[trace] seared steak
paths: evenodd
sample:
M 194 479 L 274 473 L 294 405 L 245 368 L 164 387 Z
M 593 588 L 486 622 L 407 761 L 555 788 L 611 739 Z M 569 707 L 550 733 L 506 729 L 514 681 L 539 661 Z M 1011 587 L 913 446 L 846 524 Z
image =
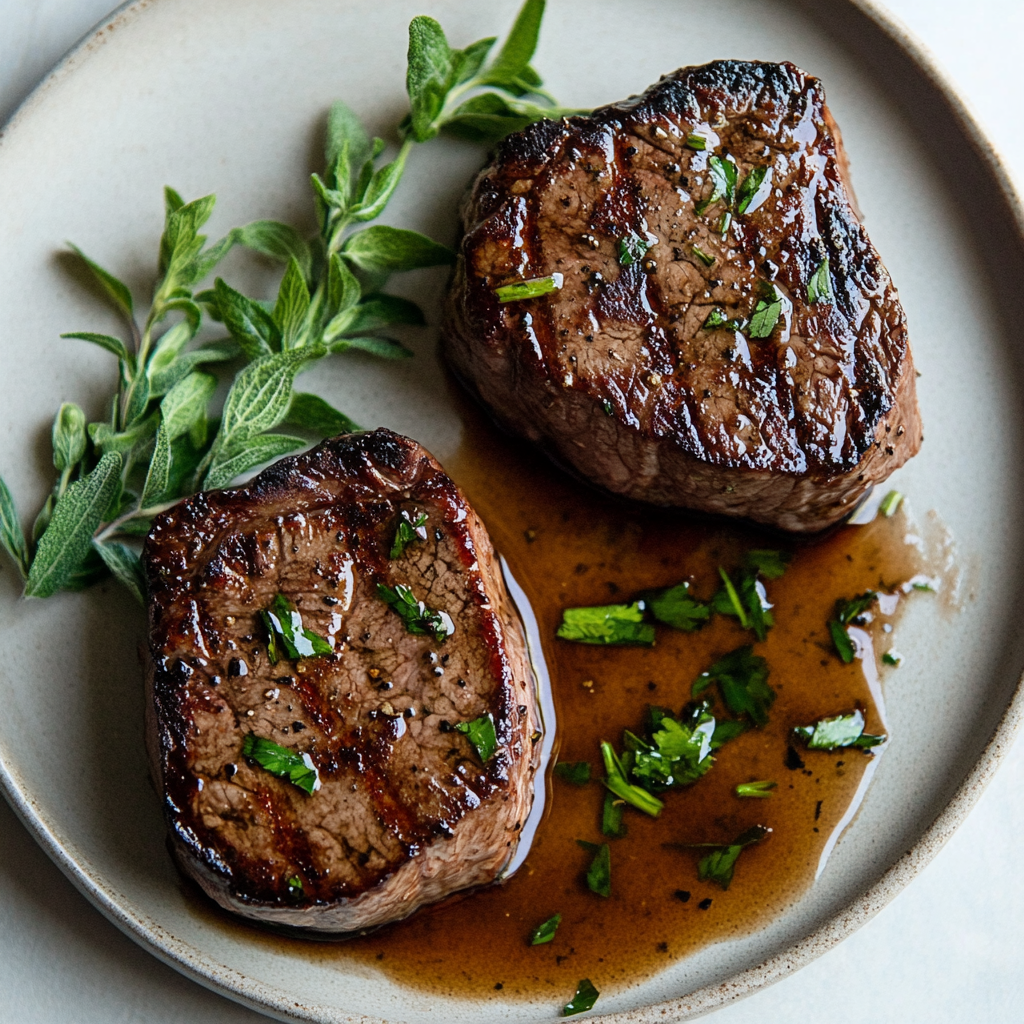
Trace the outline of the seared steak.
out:
M 843 518 L 869 489 L 917 452 L 922 438 L 904 314 L 890 278 L 854 212 L 841 142 L 819 82 L 789 64 L 721 61 L 674 72 L 639 97 L 561 121 L 541 121 L 505 139 L 475 182 L 463 209 L 465 235 L 446 307 L 444 334 L 449 363 L 504 425 L 546 447 L 556 458 L 607 490 L 648 502 L 748 518 L 792 531 L 817 531 Z M 503 302 L 497 288 L 555 275 L 545 295 Z
M 162 789 L 174 853 L 183 869 L 220 905 L 255 920 L 349 933 L 401 918 L 456 891 L 494 881 L 512 856 L 532 802 L 538 724 L 534 682 L 522 630 L 485 528 L 454 484 L 422 446 L 385 429 L 328 440 L 310 452 L 280 461 L 242 488 L 195 495 L 158 518 L 148 538 L 144 558 L 149 581 L 152 671 L 148 731 L 154 774 Z M 267 739 L 298 763 L 297 783 L 263 766 Z M 388 602 L 404 586 L 411 588 L 410 625 Z M 492 719 L 495 746 L 458 726 Z M 407 543 L 393 546 L 401 524 Z

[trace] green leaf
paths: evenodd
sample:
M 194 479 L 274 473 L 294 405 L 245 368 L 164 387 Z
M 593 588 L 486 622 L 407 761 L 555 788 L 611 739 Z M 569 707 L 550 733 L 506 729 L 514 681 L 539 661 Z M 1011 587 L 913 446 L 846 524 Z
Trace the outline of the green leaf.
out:
M 242 754 L 273 775 L 284 778 L 311 796 L 321 785 L 318 770 L 308 753 L 301 754 L 267 739 L 259 738 L 249 732 L 243 741 Z
M 282 332 L 276 320 L 259 304 L 231 287 L 221 277 L 215 280 L 214 294 L 219 315 L 231 335 L 238 343 L 249 360 L 280 351 L 282 346 Z
M 601 741 L 601 749 L 606 775 L 603 781 L 607 789 L 620 799 L 653 817 L 657 817 L 664 807 L 664 803 L 641 787 L 628 782 L 622 763 L 609 742 Z
M 853 624 L 861 625 L 867 621 L 866 613 L 878 596 L 877 591 L 869 590 L 851 599 L 839 599 L 836 603 L 836 617 L 842 625 Z
M 481 84 L 500 84 L 517 81 L 528 66 L 536 50 L 542 21 L 545 9 L 545 0 L 526 0 L 518 13 L 515 21 L 501 49 L 483 77 Z
M 54 465 L 57 470 L 62 472 L 77 465 L 85 454 L 87 442 L 86 433 L 86 418 L 84 412 L 75 403 L 63 403 L 54 420 L 51 433 Z
M 454 55 L 438 22 L 426 16 L 417 16 L 410 22 L 406 86 L 410 101 L 410 129 L 417 142 L 427 141 L 438 133 L 433 123 L 442 110 L 448 93 L 456 81 L 458 70 L 453 61 Z
M 92 539 L 120 485 L 121 457 L 107 452 L 88 476 L 71 484 L 57 502 L 49 525 L 41 538 L 29 573 L 25 592 L 26 596 L 45 598 L 62 589 L 80 567 L 92 549 Z
M 701 859 L 698 866 L 698 875 L 700 880 L 711 880 L 720 885 L 723 890 L 727 890 L 731 884 L 737 859 L 744 848 L 761 841 L 772 831 L 762 826 L 753 826 L 735 839 L 731 844 L 714 848 L 712 852 Z M 704 846 L 712 844 L 697 844 Z
M 169 206 L 160 245 L 160 273 L 168 276 L 170 284 L 182 273 L 201 251 L 202 245 L 198 232 L 212 214 L 216 199 L 214 195 L 209 195 L 184 204 L 172 210 Z M 185 285 L 193 282 L 184 280 Z
M 487 92 L 472 97 L 464 102 L 445 118 L 442 126 L 448 133 L 469 141 L 493 145 L 512 132 L 519 131 L 538 120 L 553 119 L 574 114 L 578 111 L 552 107 L 545 107 L 492 92 Z
M 349 310 L 359 302 L 361 295 L 361 287 L 355 276 L 337 253 L 331 253 L 328 270 L 328 310 L 331 317 Z
M 693 253 L 705 267 L 710 267 L 714 265 L 716 261 L 716 257 L 708 253 L 694 243 L 691 247 Z
M 313 394 L 296 392 L 292 396 L 288 411 L 282 423 L 286 425 L 303 428 L 320 434 L 326 438 L 341 434 L 357 432 L 363 428 L 318 396 Z
M 719 749 L 726 743 L 747 731 L 749 727 L 748 723 L 743 721 L 718 719 L 711 741 L 711 747 L 712 751 Z
M 626 801 L 616 797 L 613 792 L 607 791 L 604 795 L 602 810 L 601 833 L 611 838 L 621 838 L 626 835 L 627 829 L 623 819 L 623 809 Z
M 890 490 L 885 496 L 879 506 L 879 511 L 885 518 L 891 518 L 896 512 L 902 502 L 904 496 L 898 491 L 894 490 Z
M 180 356 L 161 369 L 155 368 L 155 360 L 150 365 L 151 378 L 150 397 L 154 398 L 165 394 L 200 365 L 237 359 L 241 353 L 239 344 L 234 340 L 225 338 L 208 342 Z
M 256 467 L 307 446 L 308 442 L 301 438 L 287 435 L 265 434 L 237 441 L 237 446 L 230 446 L 221 450 L 213 459 L 203 481 L 203 489 L 210 490 L 226 487 L 238 476 Z
M 822 301 L 829 301 L 833 298 L 829 269 L 829 261 L 827 256 L 812 274 L 808 282 L 807 294 L 809 304 L 815 304 Z
M 269 636 L 268 654 L 272 665 L 279 660 L 277 642 L 283 646 L 287 657 L 294 660 L 334 654 L 334 647 L 330 641 L 304 626 L 302 618 L 294 603 L 278 592 L 268 610 L 261 611 L 261 616 Z
M 854 645 L 845 626 L 840 621 L 830 620 L 827 625 L 836 651 L 843 662 L 849 664 L 853 662 L 856 652 Z
M 100 422 L 88 424 L 88 433 L 95 448 L 102 453 L 112 453 L 124 454 L 131 451 L 153 436 L 156 432 L 159 424 L 159 415 L 155 412 L 148 417 L 122 432 L 118 432 L 107 423 Z
M 591 777 L 591 766 L 589 762 L 581 761 L 579 762 L 558 762 L 554 767 L 553 772 L 555 776 L 574 785 L 581 786 L 588 784 Z
M 769 300 L 763 298 L 758 300 L 749 322 L 748 329 L 749 337 L 753 339 L 762 339 L 770 337 L 782 314 L 783 304 L 781 298 Z M 776 294 L 772 288 L 772 295 Z
M 23 577 L 27 578 L 31 561 L 28 547 L 11 492 L 2 477 L 0 477 L 0 543 L 17 565 Z
M 410 587 L 397 583 L 393 589 L 381 584 L 377 584 L 377 596 L 399 615 L 409 633 L 419 635 L 431 635 L 439 643 L 443 643 L 455 630 L 454 624 L 447 612 L 432 610 L 421 601 L 417 601 Z
M 130 323 L 133 319 L 133 300 L 129 289 L 124 283 L 92 260 L 80 249 L 72 243 L 67 243 L 82 260 L 91 272 L 115 307 Z
M 751 549 L 744 554 L 744 562 L 746 566 L 767 579 L 771 580 L 779 578 L 784 574 L 792 557 L 789 553 L 771 549 Z
M 562 1008 L 562 1016 L 569 1016 L 588 1011 L 593 1008 L 599 996 L 599 992 L 588 978 L 579 981 L 573 998 Z
M 713 608 L 721 614 L 735 615 L 739 620 L 743 628 L 750 628 L 750 621 L 745 607 L 731 578 L 724 568 L 719 567 L 718 571 L 723 583 L 723 590 L 718 593 L 724 596 L 717 596 L 713 601 Z
M 487 37 L 471 44 L 461 51 L 461 57 L 456 84 L 466 82 L 476 77 L 497 39 L 496 37 Z
M 319 354 L 307 348 L 295 351 L 287 351 L 263 357 L 251 363 L 238 374 L 230 390 L 223 410 L 220 436 L 229 444 L 245 441 L 277 426 L 288 413 L 294 379 L 305 363 Z
M 398 340 L 384 337 L 368 336 L 370 337 L 343 337 L 330 343 L 330 352 L 336 354 L 352 349 L 362 351 L 380 358 L 395 360 L 409 358 L 413 356 L 412 352 Z
M 644 610 L 642 602 L 635 602 L 629 605 L 613 605 L 564 609 L 563 620 L 555 635 L 561 639 L 590 644 L 653 646 L 655 641 L 655 626 L 643 622 Z
M 332 105 L 328 117 L 325 150 L 325 165 L 327 169 L 327 187 L 343 189 L 347 198 L 352 166 L 360 168 L 370 159 L 371 149 L 370 142 L 362 122 L 346 104 L 339 100 Z M 336 174 L 339 158 L 343 160 L 344 167 L 343 180 L 339 182 Z
M 122 340 L 112 336 L 90 332 L 69 332 L 60 334 L 60 338 L 84 340 L 97 345 L 105 349 L 127 364 L 130 370 L 134 371 L 135 363 L 134 354 L 128 351 Z
M 491 714 L 487 714 L 470 722 L 460 722 L 455 725 L 456 730 L 465 734 L 474 748 L 481 762 L 485 763 L 493 757 L 497 749 L 497 740 L 493 718 Z
M 165 186 L 164 190 L 165 206 L 165 219 L 169 217 L 173 213 L 184 206 L 184 201 L 178 192 L 169 186 Z
M 197 254 L 191 262 L 183 269 L 182 274 L 183 283 L 192 286 L 203 280 L 227 254 L 235 244 L 235 238 L 233 232 Z
M 454 252 L 448 248 L 415 231 L 380 225 L 375 225 L 356 232 L 348 237 L 342 248 L 343 257 L 362 270 L 396 272 L 453 263 L 455 256 Z
M 735 795 L 742 798 L 770 798 L 773 790 L 777 787 L 777 783 L 769 780 L 764 780 L 738 784 L 735 788 Z
M 631 230 L 628 235 L 620 239 L 618 245 L 618 261 L 621 266 L 627 267 L 639 262 L 646 253 L 653 243 Z
M 402 556 L 408 544 L 427 540 L 427 533 L 425 526 L 428 516 L 422 513 L 414 522 L 404 509 L 398 522 L 394 539 L 388 557 L 393 560 Z
M 611 896 L 611 881 L 610 848 L 607 843 L 599 844 L 594 844 L 581 840 L 577 840 L 578 845 L 595 855 L 586 876 L 588 886 L 592 892 L 606 898 Z
M 532 946 L 550 943 L 554 938 L 558 927 L 562 919 L 560 914 L 556 914 L 539 925 L 532 931 L 529 942 Z
M 287 224 L 271 220 L 257 220 L 232 231 L 231 236 L 235 242 L 263 255 L 284 262 L 294 258 L 299 265 L 306 280 L 310 281 L 312 274 L 312 255 L 308 244 L 295 228 Z
M 628 734 L 636 748 L 629 773 L 631 780 L 651 792 L 659 792 L 670 788 L 686 786 L 696 781 L 709 771 L 714 762 L 711 752 L 711 742 L 715 729 L 715 719 L 706 709 L 706 704 L 697 707 L 690 721 L 680 722 L 667 715 L 659 715 L 656 729 L 652 731 L 649 745 Z
M 767 175 L 770 183 L 770 167 L 754 167 L 745 178 L 739 190 L 737 200 L 737 213 L 742 214 L 746 213 L 761 187 Z
M 304 332 L 306 317 L 310 307 L 310 293 L 301 269 L 297 261 L 292 256 L 280 285 L 273 313 L 273 319 L 281 333 L 281 346 L 284 351 L 300 347 L 305 343 Z
M 722 309 L 715 307 L 709 313 L 702 325 L 702 329 L 709 330 L 720 328 L 724 328 L 732 330 L 743 330 L 747 324 L 744 320 L 735 318 L 730 319 Z
M 756 726 L 761 727 L 768 723 L 768 711 L 775 698 L 775 692 L 767 682 L 769 671 L 765 658 L 752 654 L 752 647 L 747 645 L 729 653 L 700 675 L 693 685 L 692 692 L 695 697 L 713 683 L 717 684 L 723 699 L 731 712 L 737 715 L 747 715 Z
M 733 206 L 738 172 L 736 165 L 730 160 L 717 156 L 711 156 L 708 166 L 712 182 L 712 192 L 708 197 L 695 205 L 695 211 L 699 216 L 711 205 L 724 199 L 727 207 Z
M 170 442 L 190 430 L 196 421 L 205 417 L 207 406 L 216 389 L 217 378 L 205 372 L 193 372 L 176 384 L 162 400 L 160 408 L 163 428 Z
M 350 219 L 357 222 L 365 222 L 373 219 L 382 213 L 393 194 L 403 175 L 405 163 L 405 149 L 398 158 L 375 171 L 369 181 L 366 189 L 359 201 L 350 211 Z
M 168 492 L 172 463 L 170 438 L 165 425 L 161 424 L 157 432 L 154 450 L 150 462 L 140 501 L 140 508 L 150 508 L 163 501 Z
M 865 721 L 862 712 L 858 709 L 853 712 L 820 720 L 812 726 L 795 727 L 792 732 L 804 742 L 809 750 L 820 750 L 827 751 L 854 746 L 866 749 L 882 744 L 888 739 L 885 735 L 875 736 L 864 733 Z
M 423 326 L 426 322 L 422 311 L 416 303 L 389 294 L 379 293 L 365 299 L 352 309 L 352 317 L 348 330 L 352 333 L 362 333 L 393 325 L 412 325 Z
M 146 582 L 139 556 L 124 544 L 114 542 L 102 543 L 94 540 L 93 545 L 114 577 L 125 586 L 141 605 L 145 606 Z
M 693 632 L 705 625 L 710 619 L 711 609 L 706 603 L 697 600 L 690 593 L 690 584 L 685 581 L 675 586 L 654 592 L 646 601 L 655 619 L 674 628 L 687 632 Z
M 151 397 L 149 378 L 143 374 L 138 374 L 132 381 L 128 394 L 128 401 L 124 415 L 124 425 L 128 428 L 140 422 L 147 414 Z

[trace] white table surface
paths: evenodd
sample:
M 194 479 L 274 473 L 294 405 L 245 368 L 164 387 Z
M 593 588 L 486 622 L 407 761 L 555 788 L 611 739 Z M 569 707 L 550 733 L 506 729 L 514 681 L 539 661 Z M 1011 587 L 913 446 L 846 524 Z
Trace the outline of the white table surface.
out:
M 1019 742 L 965 824 L 926 870 L 874 920 L 832 951 L 780 983 L 705 1018 L 715 1024 L 736 1024 L 858 1018 L 877 1024 L 1007 1024 L 1024 1020 L 1024 873 L 1018 867 L 1024 848 L 1024 743 Z M 268 1019 L 203 989 L 157 961 L 114 928 L 63 878 L 0 798 L 0 1024 L 93 1024 L 199 1022 L 254 1024 Z M 1019 75 L 1024 39 L 1023 0 L 889 0 L 887 6 L 931 49 L 971 105 L 1010 167 L 1020 188 L 1024 185 L 1024 116 Z M 110 11 L 112 0 L 0 0 L 0 125 L 66 50 Z

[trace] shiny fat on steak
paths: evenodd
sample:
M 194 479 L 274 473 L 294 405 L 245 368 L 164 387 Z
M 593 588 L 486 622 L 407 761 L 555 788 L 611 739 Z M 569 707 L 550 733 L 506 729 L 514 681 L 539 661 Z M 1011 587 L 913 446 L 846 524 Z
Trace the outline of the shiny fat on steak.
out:
M 405 917 L 423 905 L 496 879 L 513 856 L 531 805 L 539 745 L 535 687 L 522 628 L 485 528 L 453 482 L 419 444 L 384 429 L 330 439 L 305 454 L 282 460 L 239 489 L 198 494 L 157 518 L 143 553 L 150 587 L 151 676 L 147 728 L 151 762 L 163 796 L 173 849 L 181 868 L 223 907 L 261 922 L 349 933 Z M 262 614 L 280 593 L 296 606 L 304 628 L 329 641 L 333 654 L 271 662 Z M 378 594 L 377 585 L 407 585 L 428 608 L 448 614 L 455 630 L 444 641 L 412 632 Z M 320 781 L 311 794 L 242 755 L 249 733 L 307 757 Z M 486 762 L 457 724 L 492 716 L 498 747 Z M 400 556 L 389 557 L 399 522 L 415 523 L 427 519 Z
M 743 517 L 795 532 L 819 531 L 846 516 L 870 488 L 915 454 L 922 442 L 913 363 L 898 294 L 854 210 L 841 141 L 819 82 L 789 64 L 722 61 L 669 74 L 638 98 L 598 109 L 590 116 L 538 122 L 503 141 L 472 187 L 463 208 L 464 236 L 445 311 L 445 354 L 458 375 L 507 427 L 541 444 L 558 460 L 608 490 L 646 502 Z M 495 290 L 511 283 L 561 274 L 561 288 L 540 297 L 502 303 Z M 767 338 L 750 321 L 772 288 L 782 303 L 781 315 Z M 723 172 L 735 175 L 731 205 L 722 193 Z

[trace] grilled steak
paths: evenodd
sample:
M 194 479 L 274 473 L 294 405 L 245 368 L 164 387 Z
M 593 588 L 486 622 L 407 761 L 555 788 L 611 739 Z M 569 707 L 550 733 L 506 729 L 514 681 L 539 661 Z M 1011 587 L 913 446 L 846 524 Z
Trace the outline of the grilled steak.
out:
M 533 798 L 537 720 L 535 686 L 523 634 L 488 535 L 458 489 L 424 448 L 385 429 L 328 440 L 306 454 L 282 460 L 240 489 L 198 494 L 158 518 L 148 538 L 144 558 L 149 581 L 152 672 L 147 729 L 153 770 L 163 792 L 173 848 L 181 867 L 219 904 L 252 919 L 305 928 L 349 933 L 399 919 L 458 890 L 493 882 L 513 854 Z M 268 762 L 259 739 L 284 747 L 285 763 Z M 392 608 L 403 585 L 412 589 L 406 618 Z M 494 753 L 488 749 L 487 716 L 493 721 Z M 478 721 L 484 736 L 457 728 Z M 400 553 L 391 547 L 403 534 L 407 541 Z M 297 773 L 281 775 L 290 760 Z
M 445 311 L 446 354 L 455 371 L 508 428 L 544 445 L 556 458 L 610 491 L 647 502 L 744 517 L 791 531 L 817 531 L 843 518 L 869 489 L 917 452 L 922 438 L 905 319 L 894 286 L 853 210 L 841 141 L 818 82 L 789 64 L 722 61 L 674 72 L 639 97 L 561 121 L 541 121 L 505 139 L 475 182 L 463 208 L 465 235 Z M 501 286 L 549 277 L 552 290 L 538 297 L 501 302 Z

